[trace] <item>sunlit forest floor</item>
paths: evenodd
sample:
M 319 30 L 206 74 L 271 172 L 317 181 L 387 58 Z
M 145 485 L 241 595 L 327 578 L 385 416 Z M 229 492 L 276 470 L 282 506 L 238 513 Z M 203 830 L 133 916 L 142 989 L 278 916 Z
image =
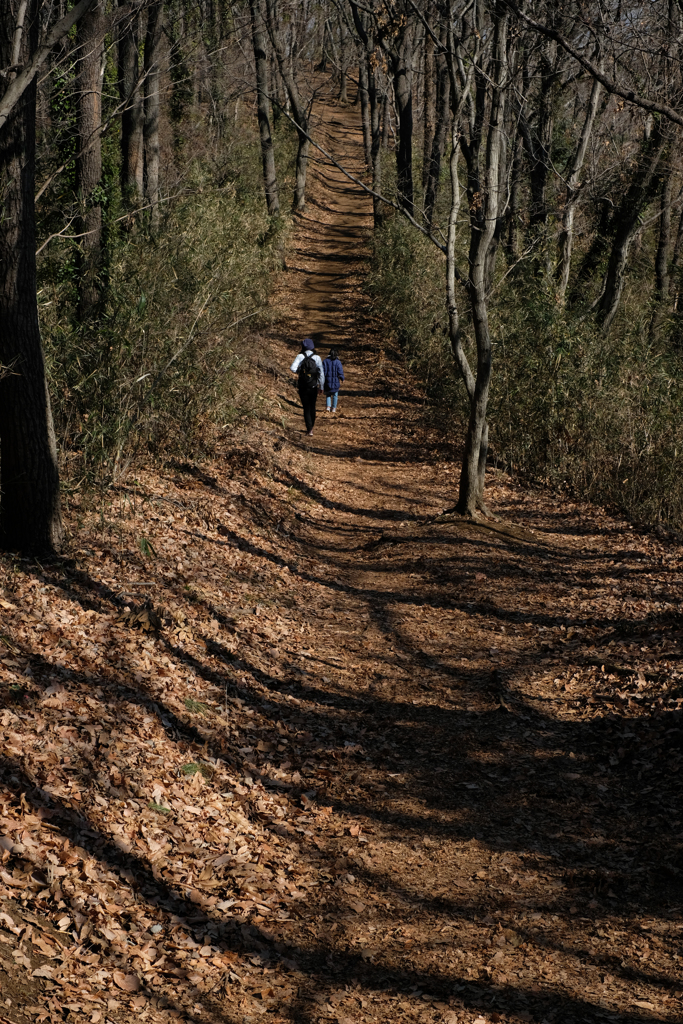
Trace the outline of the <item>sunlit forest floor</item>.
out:
M 424 427 L 420 395 L 362 290 L 372 209 L 366 197 L 337 170 L 316 160 L 307 211 L 297 222 L 275 301 L 282 315 L 271 335 L 255 340 L 255 371 L 269 417 L 220 444 L 211 462 L 177 461 L 120 482 L 99 510 L 71 503 L 72 548 L 64 561 L 46 565 L 5 558 L 0 565 L 0 679 L 2 683 L 0 1009 L 3 1020 L 251 1022 L 488 1022 L 679 1021 L 683 1015 L 681 851 L 681 547 L 671 538 L 646 535 L 600 510 L 522 487 L 492 470 L 487 491 L 498 522 L 469 522 L 443 512 L 453 504 L 457 479 L 452 450 Z M 289 364 L 309 333 L 340 349 L 347 379 L 334 418 L 319 410 L 315 433 L 307 438 Z M 363 168 L 358 108 L 319 106 L 317 137 L 360 174 Z

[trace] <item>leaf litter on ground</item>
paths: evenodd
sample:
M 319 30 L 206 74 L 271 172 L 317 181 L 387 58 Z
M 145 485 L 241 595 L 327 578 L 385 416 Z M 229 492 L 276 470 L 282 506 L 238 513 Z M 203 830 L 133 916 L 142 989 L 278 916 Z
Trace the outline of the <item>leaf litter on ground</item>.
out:
M 320 425 L 314 447 L 298 433 L 300 413 L 279 377 L 270 387 L 270 399 L 293 414 L 285 430 L 256 429 L 221 443 L 207 465 L 172 464 L 111 488 L 106 522 L 74 496 L 69 521 L 82 522 L 66 560 L 44 565 L 5 557 L 0 564 L 0 720 L 3 724 L 0 802 L 0 988 L 8 1021 L 232 1020 L 371 1020 L 475 1022 L 680 1020 L 681 856 L 681 544 L 560 496 L 527 490 L 492 472 L 489 500 L 510 528 L 437 515 L 451 506 L 452 450 L 418 418 L 415 385 L 395 359 L 379 373 L 373 355 L 354 354 L 337 420 Z M 378 346 L 387 344 L 358 290 L 353 263 L 336 313 Z M 287 366 L 292 354 L 275 336 L 262 341 L 277 366 Z M 311 250 L 303 243 L 290 265 L 307 269 Z M 302 312 L 290 311 L 291 335 L 304 326 Z M 374 396 L 353 382 L 378 377 Z

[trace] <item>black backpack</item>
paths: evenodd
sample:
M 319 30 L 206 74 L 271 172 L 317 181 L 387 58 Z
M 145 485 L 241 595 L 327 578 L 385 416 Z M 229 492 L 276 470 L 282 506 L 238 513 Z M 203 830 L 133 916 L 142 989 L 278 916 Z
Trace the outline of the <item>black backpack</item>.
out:
M 300 391 L 311 392 L 318 389 L 319 377 L 319 368 L 312 355 L 308 355 L 301 362 L 298 373 L 298 386 Z

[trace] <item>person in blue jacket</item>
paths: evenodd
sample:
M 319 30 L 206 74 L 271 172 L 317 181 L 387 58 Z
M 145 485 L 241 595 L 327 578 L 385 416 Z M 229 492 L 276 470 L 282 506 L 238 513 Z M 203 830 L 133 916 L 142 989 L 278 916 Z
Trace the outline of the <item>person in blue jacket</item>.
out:
M 337 350 L 332 348 L 329 355 L 323 362 L 323 370 L 325 378 L 325 384 L 324 389 L 326 397 L 326 413 L 334 414 L 337 407 L 338 395 L 340 384 L 345 379 L 342 364 L 338 357 Z

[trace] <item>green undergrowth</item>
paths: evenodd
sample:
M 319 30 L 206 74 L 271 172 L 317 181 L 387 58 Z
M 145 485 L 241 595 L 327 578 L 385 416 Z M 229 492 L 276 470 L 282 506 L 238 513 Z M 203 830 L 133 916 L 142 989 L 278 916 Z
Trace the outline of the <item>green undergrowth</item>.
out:
M 683 356 L 673 322 L 664 322 L 655 334 L 650 330 L 651 310 L 635 280 L 608 335 L 604 337 L 585 307 L 564 309 L 556 303 L 551 284 L 526 272 L 504 278 L 506 268 L 501 254 L 490 305 L 494 365 L 489 409 L 491 457 L 512 475 L 568 491 L 585 500 L 619 508 L 641 522 L 683 527 L 683 479 L 678 469 L 683 446 Z M 467 412 L 465 389 L 454 369 L 448 340 L 445 300 L 444 259 L 430 243 L 396 217 L 376 237 L 370 290 L 404 349 L 406 359 L 424 385 L 429 414 L 451 440 L 464 436 Z M 466 350 L 472 363 L 475 356 L 466 298 L 462 291 L 462 324 Z M 466 266 L 465 252 L 459 253 L 461 265 Z
M 269 296 L 275 272 L 281 267 L 283 239 L 289 225 L 286 216 L 274 225 L 267 216 L 259 172 L 258 149 L 251 126 L 220 163 L 202 157 L 188 163 L 181 193 L 165 205 L 160 231 L 152 238 L 142 222 L 108 232 L 101 306 L 87 323 L 78 322 L 72 242 L 58 238 L 40 258 L 40 313 L 63 477 L 67 486 L 107 485 L 141 460 L 177 453 L 196 452 L 209 444 L 217 431 L 260 413 L 260 393 L 249 367 L 250 338 L 270 319 Z M 293 146 L 286 136 L 280 144 L 284 203 Z

